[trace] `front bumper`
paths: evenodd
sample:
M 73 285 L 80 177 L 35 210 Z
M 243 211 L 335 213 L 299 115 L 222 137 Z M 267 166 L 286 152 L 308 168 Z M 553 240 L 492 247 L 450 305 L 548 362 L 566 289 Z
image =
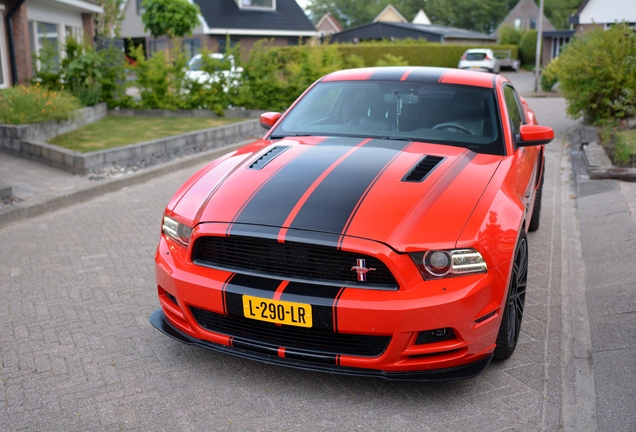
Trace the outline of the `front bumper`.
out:
M 313 284 L 289 282 L 279 299 L 311 304 L 315 311 L 316 325 L 305 334 L 299 334 L 296 327 L 270 325 L 266 328 L 242 316 L 241 297 L 245 295 L 272 299 L 273 291 L 264 286 L 284 282 L 250 276 L 239 277 L 234 273 L 194 264 L 189 258 L 187 250 L 162 238 L 156 253 L 156 279 L 163 320 L 170 324 L 153 324 L 165 333 L 185 342 L 249 358 L 307 369 L 370 376 L 406 377 L 394 379 L 427 379 L 434 380 L 467 378 L 478 373 L 487 365 L 494 350 L 506 288 L 510 262 L 489 269 L 488 273 L 445 279 L 424 281 L 409 255 L 392 253 L 386 246 L 360 239 L 359 252 L 372 250 L 391 270 L 398 280 L 401 289 L 390 291 L 332 287 Z M 451 329 L 455 338 L 431 343 L 418 341 L 420 334 L 436 329 Z M 348 350 L 350 342 L 365 349 L 369 340 L 383 338 L 389 341 L 377 350 Z M 418 375 L 424 378 L 407 378 Z
M 154 327 L 166 335 L 183 343 L 197 346 L 215 351 L 269 364 L 282 365 L 299 369 L 353 376 L 374 377 L 398 381 L 451 381 L 471 378 L 481 373 L 487 366 L 492 358 L 492 354 L 474 362 L 460 366 L 445 369 L 411 372 L 391 372 L 332 365 L 281 357 L 265 353 L 252 351 L 231 346 L 222 345 L 199 339 L 194 338 L 174 328 L 166 319 L 163 310 L 159 307 L 150 317 L 150 321 Z

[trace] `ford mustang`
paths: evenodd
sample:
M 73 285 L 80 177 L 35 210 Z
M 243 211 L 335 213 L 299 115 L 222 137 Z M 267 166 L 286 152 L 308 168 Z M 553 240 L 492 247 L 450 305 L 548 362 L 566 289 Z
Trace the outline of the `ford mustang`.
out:
M 184 343 L 255 360 L 310 370 L 402 380 L 456 380 L 478 375 L 493 358 L 503 360 L 511 356 L 519 339 L 528 279 L 528 231 L 539 229 L 544 165 L 544 146 L 555 137 L 551 128 L 538 125 L 533 112 L 504 76 L 454 69 L 406 67 L 341 70 L 319 79 L 284 113 L 264 113 L 259 120 L 268 131 L 264 138 L 214 161 L 198 171 L 180 187 L 166 207 L 155 262 L 159 308 L 149 319 L 161 332 Z

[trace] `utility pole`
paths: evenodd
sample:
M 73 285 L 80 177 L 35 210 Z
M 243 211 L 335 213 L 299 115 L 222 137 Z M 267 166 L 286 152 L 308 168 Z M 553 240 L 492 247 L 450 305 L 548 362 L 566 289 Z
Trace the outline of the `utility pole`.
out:
M 535 93 L 538 93 L 539 86 L 540 72 L 540 60 L 542 41 L 542 20 L 544 8 L 544 0 L 540 0 L 538 23 L 537 35 L 536 52 L 534 75 L 535 79 L 534 90 Z

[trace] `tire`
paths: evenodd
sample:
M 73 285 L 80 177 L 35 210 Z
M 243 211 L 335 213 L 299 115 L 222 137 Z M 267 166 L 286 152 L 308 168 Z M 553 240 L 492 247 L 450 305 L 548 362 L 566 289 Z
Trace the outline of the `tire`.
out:
M 519 337 L 523 315 L 527 285 L 528 267 L 528 251 L 527 236 L 522 229 L 515 251 L 514 261 L 502 319 L 496 341 L 496 347 L 494 351 L 494 358 L 498 360 L 504 360 L 510 357 L 516 348 Z
M 540 218 L 542 198 L 542 192 L 544 180 L 544 176 L 542 176 L 540 184 L 536 194 L 534 207 L 530 222 L 528 228 L 529 232 L 534 232 L 538 230 L 540 226 Z

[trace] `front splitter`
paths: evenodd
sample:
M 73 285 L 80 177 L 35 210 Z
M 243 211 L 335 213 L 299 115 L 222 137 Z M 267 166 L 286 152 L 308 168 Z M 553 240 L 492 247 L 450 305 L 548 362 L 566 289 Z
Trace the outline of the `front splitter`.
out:
M 403 372 L 388 372 L 377 370 L 354 368 L 332 365 L 321 364 L 293 359 L 283 358 L 263 353 L 250 351 L 239 348 L 217 344 L 194 338 L 174 328 L 166 319 L 163 310 L 160 308 L 151 314 L 150 321 L 154 327 L 166 335 L 183 343 L 197 346 L 219 352 L 266 363 L 290 367 L 298 369 L 353 376 L 372 377 L 395 381 L 451 381 L 471 378 L 481 373 L 487 366 L 492 358 L 492 354 L 475 362 L 452 368 L 427 371 Z

